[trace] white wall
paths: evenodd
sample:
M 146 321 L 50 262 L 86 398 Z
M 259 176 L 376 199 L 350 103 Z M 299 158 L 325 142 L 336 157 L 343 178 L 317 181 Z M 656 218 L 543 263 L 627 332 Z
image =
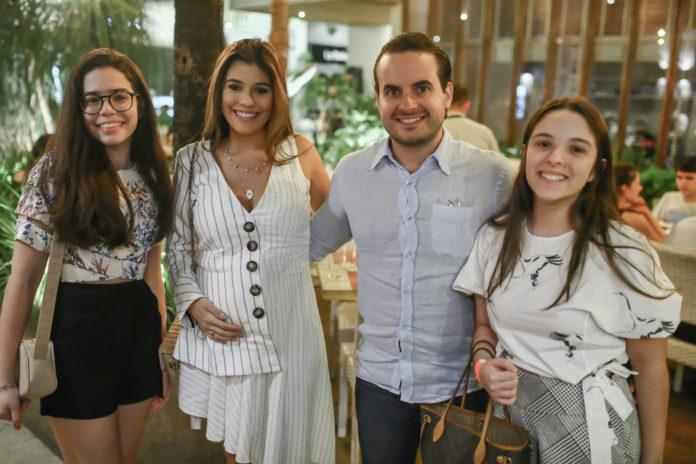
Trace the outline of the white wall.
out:
M 363 80 L 366 93 L 374 93 L 373 86 L 373 68 L 377 57 L 383 45 L 393 37 L 393 30 L 391 25 L 385 25 L 376 27 L 368 27 L 352 26 L 350 27 L 348 51 L 349 55 L 348 66 L 360 66 L 363 71 Z

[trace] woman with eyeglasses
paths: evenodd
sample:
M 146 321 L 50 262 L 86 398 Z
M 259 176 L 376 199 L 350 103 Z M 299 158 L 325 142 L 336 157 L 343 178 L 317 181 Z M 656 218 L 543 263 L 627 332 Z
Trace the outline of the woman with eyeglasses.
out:
M 160 265 L 161 241 L 169 229 L 172 218 L 172 188 L 165 157 L 157 132 L 156 116 L 143 75 L 127 56 L 109 49 L 98 49 L 85 54 L 73 68 L 66 87 L 52 149 L 33 166 L 16 210 L 17 222 L 11 275 L 8 281 L 0 315 L 0 416 L 18 428 L 29 402 L 19 399 L 15 369 L 17 350 L 55 236 L 66 243 L 51 335 L 55 352 L 58 387 L 54 393 L 41 399 L 41 415 L 48 416 L 66 463 L 132 463 L 150 410 L 161 409 L 168 395 L 167 377 L 160 371 L 157 349 L 163 333 L 165 301 Z

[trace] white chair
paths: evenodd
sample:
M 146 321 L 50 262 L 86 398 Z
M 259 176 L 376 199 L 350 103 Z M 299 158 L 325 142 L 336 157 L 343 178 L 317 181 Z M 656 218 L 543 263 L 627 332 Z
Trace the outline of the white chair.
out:
M 686 250 L 668 245 L 653 242 L 652 244 L 658 253 L 661 262 L 662 268 L 683 297 L 681 312 L 681 321 L 696 325 L 696 252 Z M 667 342 L 667 360 L 675 366 L 675 374 L 673 384 L 674 391 L 680 394 L 685 365 L 696 370 L 696 344 L 670 337 Z
M 346 436 L 347 428 L 348 402 L 348 393 L 350 378 L 348 374 L 351 370 L 354 374 L 353 364 L 353 360 L 356 350 L 356 336 L 358 321 L 358 308 L 356 303 L 352 302 L 341 302 L 337 305 L 337 323 L 339 370 L 338 414 L 337 423 L 337 436 L 342 438 Z
M 355 365 L 355 356 L 359 341 L 359 316 L 357 304 L 350 302 L 344 302 L 339 305 L 338 312 L 338 329 L 340 342 L 339 349 L 339 384 L 337 430 L 337 437 L 345 437 L 347 430 L 348 403 L 350 402 L 351 432 L 351 464 L 357 464 L 361 462 L 355 403 L 355 386 L 356 382 Z

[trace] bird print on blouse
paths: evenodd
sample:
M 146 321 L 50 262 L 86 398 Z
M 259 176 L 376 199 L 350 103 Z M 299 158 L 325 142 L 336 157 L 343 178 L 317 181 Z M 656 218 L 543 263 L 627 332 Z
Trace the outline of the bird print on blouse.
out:
M 582 336 L 577 334 L 565 334 L 553 331 L 548 334 L 549 338 L 553 340 L 562 341 L 566 347 L 567 351 L 565 355 L 568 362 L 572 359 L 576 350 L 583 340 Z
M 643 318 L 637 315 L 632 309 L 630 300 L 624 292 L 616 292 L 613 294 L 620 296 L 625 303 L 625 310 L 633 325 L 631 329 L 633 332 L 639 325 L 647 330 L 647 331 L 641 334 L 640 338 L 651 338 L 656 335 L 666 332 L 672 334 L 676 329 L 674 322 L 670 321 L 665 321 L 655 317 Z
M 521 278 L 527 275 L 528 269 L 533 269 L 535 270 L 529 274 L 531 284 L 533 290 L 539 285 L 539 278 L 541 271 L 550 265 L 555 266 L 560 266 L 564 263 L 561 255 L 557 254 L 551 255 L 539 254 L 529 258 L 523 258 L 518 261 L 519 269 L 513 274 L 513 278 Z

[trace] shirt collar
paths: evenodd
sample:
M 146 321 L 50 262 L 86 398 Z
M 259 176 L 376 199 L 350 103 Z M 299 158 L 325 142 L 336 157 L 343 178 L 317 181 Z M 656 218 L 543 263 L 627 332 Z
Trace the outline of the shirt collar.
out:
M 465 117 L 464 114 L 458 111 L 448 111 L 447 114 L 447 118 L 463 118 Z
M 450 175 L 451 169 L 451 157 L 453 140 L 447 129 L 443 127 L 443 136 L 437 148 L 425 161 L 427 163 L 431 158 L 435 160 L 441 171 L 446 175 Z M 375 156 L 368 170 L 373 170 L 384 158 L 389 159 L 394 165 L 398 164 L 394 157 L 390 147 L 390 136 L 377 143 L 382 145 L 377 148 Z

